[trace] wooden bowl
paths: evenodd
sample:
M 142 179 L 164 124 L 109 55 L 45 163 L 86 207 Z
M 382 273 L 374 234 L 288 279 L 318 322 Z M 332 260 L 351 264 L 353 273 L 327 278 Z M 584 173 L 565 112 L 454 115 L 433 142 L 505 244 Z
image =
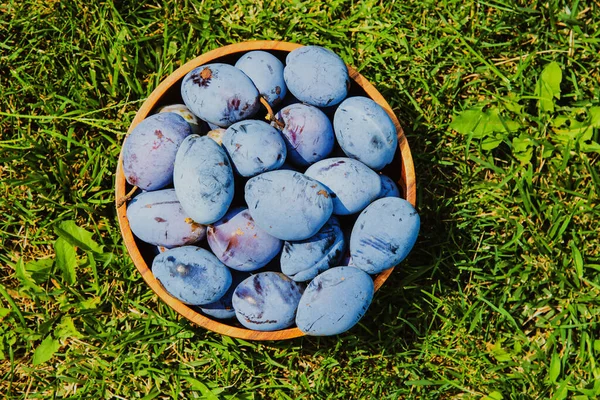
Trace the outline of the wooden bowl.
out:
M 195 324 L 218 333 L 238 338 L 254 340 L 279 340 L 295 338 L 305 335 L 296 327 L 277 331 L 265 332 L 246 329 L 234 320 L 230 321 L 214 320 L 200 313 L 168 294 L 160 283 L 154 277 L 150 268 L 154 254 L 149 246 L 136 239 L 132 233 L 126 214 L 126 204 L 118 206 L 118 202 L 132 188 L 126 181 L 122 167 L 122 152 L 118 163 L 116 179 L 116 194 L 118 221 L 125 244 L 134 263 L 148 285 L 162 300 L 184 317 Z M 284 61 L 287 53 L 303 45 L 293 43 L 274 41 L 251 41 L 225 46 L 206 53 L 186 63 L 165 79 L 151 94 L 138 111 L 129 128 L 128 133 L 139 123 L 154 112 L 158 107 L 168 104 L 183 103 L 180 94 L 181 81 L 188 72 L 201 65 L 213 62 L 223 62 L 232 64 L 247 51 L 261 50 L 270 52 Z M 353 82 L 349 95 L 361 95 L 368 96 L 384 108 L 392 119 L 397 129 L 399 146 L 394 161 L 382 171 L 396 181 L 401 189 L 403 197 L 414 206 L 416 201 L 416 192 L 414 167 L 409 147 L 399 122 L 386 101 L 381 95 L 366 79 L 350 66 L 348 66 L 349 74 Z M 374 277 L 375 290 L 377 291 L 390 275 L 394 268 L 390 268 Z

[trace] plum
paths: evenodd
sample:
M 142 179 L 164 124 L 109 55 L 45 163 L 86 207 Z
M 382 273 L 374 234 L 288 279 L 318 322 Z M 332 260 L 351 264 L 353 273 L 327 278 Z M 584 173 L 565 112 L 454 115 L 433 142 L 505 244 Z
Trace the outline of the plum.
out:
M 348 215 L 356 213 L 362 210 L 377 197 L 381 190 L 381 181 L 377 173 L 376 173 L 360 161 L 349 158 L 342 157 L 338 158 L 331 158 L 320 161 L 310 166 L 305 172 L 306 175 L 322 183 L 329 189 L 333 202 L 333 214 L 338 215 Z
M 248 278 L 238 285 L 234 293 L 232 301 L 238 321 L 247 328 L 262 331 L 270 331 L 284 329 L 292 325 L 294 321 L 297 306 L 302 294 L 302 287 L 288 277 L 281 273 L 268 271 L 256 274 Z
M 227 319 L 235 317 L 235 312 L 232 301 L 234 291 L 241 282 L 250 276 L 250 274 L 233 270 L 232 272 L 232 282 L 226 293 L 218 300 L 212 303 L 206 304 L 199 307 L 202 312 L 207 315 L 219 319 Z
M 374 284 L 370 276 L 362 270 L 354 267 L 341 266 L 329 269 L 314 278 L 306 288 L 298 305 L 296 317 L 296 324 L 303 333 L 315 336 L 337 335 L 350 329 L 363 317 L 371 302 L 374 294 Z
M 353 227 L 350 239 L 350 252 L 353 265 L 370 274 L 375 274 L 392 267 L 396 265 L 406 257 L 416 242 L 420 226 L 420 219 L 418 213 L 410 203 L 404 199 L 393 197 L 386 197 L 375 201 L 365 208 L 358 217 Z
M 222 144 L 229 156 L 237 173 L 244 177 L 251 177 L 266 171 L 277 169 L 284 163 L 287 154 L 286 145 L 279 131 L 264 121 L 254 120 L 244 120 L 236 123 L 228 127 L 222 139 Z
M 389 177 L 385 175 L 381 174 L 380 176 L 381 182 L 381 190 L 377 198 L 392 197 L 400 197 L 400 192 L 398 187 L 396 183 Z
M 160 189 L 170 184 L 173 179 L 173 166 L 178 148 L 185 138 L 192 133 L 188 123 L 179 115 L 172 113 L 164 113 L 152 115 L 140 122 L 127 137 L 122 147 L 123 172 L 128 183 L 148 191 Z
M 154 258 L 152 265 L 152 271 L 155 277 L 172 296 L 189 305 L 200 305 L 212 303 L 222 298 L 231 285 L 232 277 L 229 269 L 207 250 L 193 246 L 183 246 L 165 251 Z
M 284 76 L 288 89 L 296 98 L 305 103 L 320 107 L 325 107 L 338 104 L 347 96 L 350 85 L 350 80 L 347 67 L 341 58 L 330 50 L 319 46 L 305 46 L 292 51 L 287 55 Z
M 213 252 L 224 264 L 233 269 L 241 271 L 252 271 L 261 268 L 271 261 L 280 251 L 283 245 L 282 241 L 272 236 L 257 226 L 246 208 L 239 207 L 228 211 L 222 219 L 208 227 L 207 237 L 209 246 Z
M 286 143 L 288 160 L 292 163 L 299 166 L 307 166 L 325 158 L 331 153 L 335 141 L 335 137 L 332 125 L 329 119 L 322 111 L 315 107 L 309 105 L 298 103 L 300 104 L 293 104 L 282 109 L 276 114 L 276 119 L 283 123 L 284 127 L 280 129 Z
M 157 112 L 160 113 L 171 112 L 179 115 L 186 120 L 186 121 L 190 126 L 192 135 L 193 134 L 203 135 L 208 131 L 206 122 L 201 120 L 194 115 L 185 105 L 181 104 L 174 104 L 170 105 L 167 105 L 159 108 Z
M 156 191 L 144 192 L 136 196 L 129 202 L 126 212 L 130 227 L 135 236 L 147 243 L 168 248 L 196 243 L 205 238 L 206 227 L 193 221 L 185 212 L 178 200 L 174 189 L 164 189 Z
M 332 216 L 317 234 L 305 240 L 299 241 L 285 241 L 280 259 L 281 271 L 286 275 L 298 282 L 309 281 L 319 274 L 332 266 L 338 265 L 345 246 L 344 236 L 337 218 Z
M 341 103 L 335 113 L 333 123 L 336 138 L 341 148 L 347 156 L 358 160 L 375 170 L 380 170 L 392 161 L 398 145 L 397 133 L 396 128 L 391 118 L 381 106 L 371 99 L 363 96 L 349 97 Z
M 260 94 L 250 78 L 239 69 L 229 64 L 213 63 L 198 67 L 189 72 L 183 79 L 181 87 L 181 93 L 184 103 L 195 115 L 209 123 L 222 127 L 226 127 L 238 121 L 251 117 L 260 109 Z
M 282 62 L 275 56 L 265 51 L 250 51 L 242 56 L 234 66 L 242 71 L 252 80 L 259 92 L 267 101 L 273 108 L 281 103 L 287 92 L 287 87 L 283 76 L 284 66 Z
M 245 184 L 245 198 L 250 214 L 257 225 L 271 235 L 282 240 L 305 240 L 318 232 L 330 217 L 333 209 L 333 202 L 326 187 L 317 181 L 303 174 L 288 170 L 278 170 L 267 172 L 252 178 Z
M 227 155 L 222 147 L 206 136 L 191 135 L 183 141 L 177 154 L 174 165 L 174 185 L 176 193 L 182 207 L 193 220 L 201 224 L 207 225 L 217 221 L 225 215 L 233 199 L 234 191 L 234 181 L 233 172 Z

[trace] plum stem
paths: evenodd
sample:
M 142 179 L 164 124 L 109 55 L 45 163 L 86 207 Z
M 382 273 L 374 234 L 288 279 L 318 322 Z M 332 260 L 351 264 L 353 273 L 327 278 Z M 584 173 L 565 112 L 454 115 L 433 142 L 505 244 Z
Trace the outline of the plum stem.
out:
M 129 200 L 138 188 L 137 186 L 134 186 L 127 194 L 119 199 L 117 203 L 117 209 L 118 209 Z
M 277 128 L 282 129 L 286 126 L 285 125 L 284 122 L 277 119 L 270 105 L 264 96 L 260 96 L 260 101 L 263 106 L 267 109 L 267 114 L 265 118 L 267 121 L 271 121 L 275 124 Z

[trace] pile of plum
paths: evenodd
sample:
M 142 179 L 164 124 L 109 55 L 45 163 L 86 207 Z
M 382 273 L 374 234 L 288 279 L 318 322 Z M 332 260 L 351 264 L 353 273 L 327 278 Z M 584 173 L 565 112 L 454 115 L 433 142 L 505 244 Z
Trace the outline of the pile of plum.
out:
M 307 335 L 336 335 L 350 329 L 363 317 L 374 295 L 373 276 L 403 261 L 418 238 L 420 219 L 412 205 L 402 198 L 394 181 L 378 172 L 392 161 L 399 145 L 395 125 L 384 109 L 367 96 L 348 96 L 351 81 L 345 63 L 333 51 L 317 46 L 305 46 L 288 53 L 285 64 L 268 51 L 248 51 L 235 64 L 213 63 L 194 68 L 181 80 L 182 104 L 167 105 L 138 124 L 128 136 L 122 148 L 123 170 L 128 183 L 142 190 L 126 207 L 131 230 L 137 238 L 158 248 L 152 263 L 152 273 L 172 296 L 216 319 L 236 318 L 246 328 L 263 331 L 281 330 L 295 325 Z

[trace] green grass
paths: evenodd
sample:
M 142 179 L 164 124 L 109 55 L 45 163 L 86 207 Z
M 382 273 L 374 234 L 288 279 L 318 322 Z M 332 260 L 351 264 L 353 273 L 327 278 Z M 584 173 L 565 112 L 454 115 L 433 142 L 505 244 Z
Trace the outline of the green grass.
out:
M 593 399 L 600 396 L 600 195 L 598 128 L 589 123 L 592 107 L 600 105 L 600 6 L 597 2 L 521 1 L 315 1 L 311 2 L 223 1 L 102 2 L 25 0 L 0 2 L 0 333 L 0 392 L 9 399 L 68 398 L 348 399 L 353 398 Z M 113 182 L 120 145 L 138 107 L 162 79 L 191 58 L 222 45 L 253 39 L 272 39 L 328 46 L 356 68 L 384 94 L 403 124 L 414 156 L 422 230 L 414 251 L 385 284 L 361 323 L 343 336 L 264 343 L 239 341 L 196 328 L 177 316 L 148 289 L 128 257 L 121 240 L 115 216 Z M 467 128 L 464 135 L 451 128 L 452 117 L 475 106 L 498 111 L 504 121 L 514 121 L 519 128 L 488 133 L 481 139 Z M 56 225 L 70 220 L 91 233 L 102 249 L 62 247 L 60 264 L 78 271 L 72 283 L 55 258 Z M 550 100 L 553 110 L 541 105 L 536 86 L 544 68 L 555 61 L 562 72 L 560 99 Z M 559 136 L 557 116 L 588 126 L 587 136 Z M 494 149 L 488 149 L 486 139 L 496 140 Z

